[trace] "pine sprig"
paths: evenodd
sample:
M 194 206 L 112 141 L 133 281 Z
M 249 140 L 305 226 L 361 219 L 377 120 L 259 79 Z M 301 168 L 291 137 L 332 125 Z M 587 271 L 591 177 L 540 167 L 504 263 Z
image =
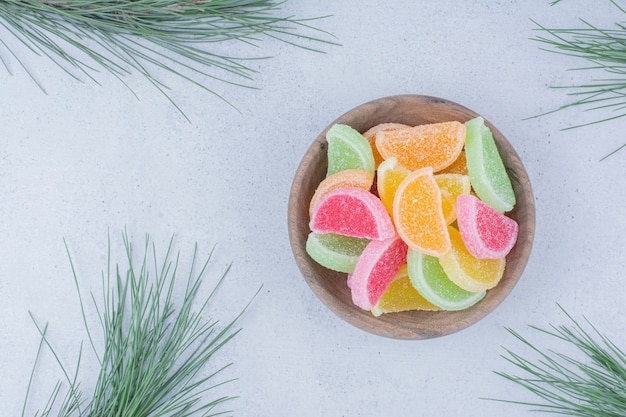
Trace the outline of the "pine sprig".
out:
M 122 1 L 100 0 L 0 0 L 0 23 L 17 42 L 35 54 L 45 57 L 70 76 L 78 80 L 88 79 L 98 84 L 98 72 L 103 70 L 111 74 L 133 91 L 124 77 L 137 72 L 156 88 L 184 115 L 183 111 L 173 100 L 167 83 L 157 75 L 158 70 L 182 79 L 217 96 L 234 107 L 228 100 L 217 92 L 212 82 L 224 83 L 252 89 L 256 71 L 250 64 L 250 60 L 267 58 L 263 56 L 237 56 L 222 52 L 238 43 L 257 49 L 263 40 L 271 38 L 295 46 L 319 52 L 324 45 L 334 44 L 332 35 L 313 26 L 314 21 L 325 17 L 300 18 L 279 15 L 284 1 L 260 0 L 147 0 Z M 45 93 L 45 88 L 17 53 L 17 48 L 7 39 L 0 39 L 0 60 L 8 72 L 12 72 L 8 57 L 16 61 Z M 218 47 L 217 42 L 227 45 Z
M 240 332 L 237 323 L 247 306 L 235 317 L 225 324 L 205 317 L 208 307 L 215 300 L 216 292 L 228 273 L 228 267 L 218 278 L 208 296 L 200 296 L 201 285 L 208 272 L 213 251 L 196 272 L 197 246 L 194 251 L 188 275 L 181 280 L 180 254 L 173 254 L 173 239 L 160 263 L 155 246 L 146 238 L 142 256 L 138 263 L 128 236 L 124 234 L 123 239 L 126 252 L 126 267 L 112 266 L 109 246 L 107 270 L 102 276 L 103 296 L 101 303 L 91 294 L 102 328 L 103 349 L 98 349 L 90 327 L 86 327 L 87 336 L 99 363 L 100 370 L 95 387 L 89 395 L 83 392 L 78 381 L 78 372 L 82 356 L 82 347 L 73 373 L 63 364 L 49 340 L 45 327 L 37 325 L 42 341 L 38 350 L 36 363 L 44 346 L 48 347 L 61 367 L 63 379 L 53 388 L 48 403 L 33 416 L 38 417 L 205 417 L 230 413 L 221 409 L 223 405 L 236 397 L 211 393 L 233 380 L 222 379 L 223 371 L 232 364 L 214 367 L 214 356 Z M 84 301 L 79 286 L 79 281 L 70 258 L 74 279 L 78 291 L 83 320 L 87 324 Z M 22 417 L 26 416 L 27 403 L 33 380 L 34 367 L 25 396 Z M 184 284 L 182 301 L 178 302 L 180 285 Z
M 563 310 L 569 321 L 569 325 L 550 325 L 547 329 L 534 326 L 530 328 L 553 339 L 558 343 L 560 348 L 551 348 L 541 347 L 510 328 L 509 332 L 531 352 L 524 356 L 506 348 L 503 357 L 520 371 L 521 376 L 505 372 L 495 373 L 521 386 L 539 398 L 538 402 L 503 400 L 498 400 L 532 407 L 534 411 L 540 411 L 563 415 L 583 417 L 621 417 L 626 415 L 626 354 L 587 320 L 582 324 Z
M 542 116 L 569 108 L 580 108 L 586 111 L 609 111 L 613 113 L 606 116 L 600 116 L 596 120 L 566 127 L 564 130 L 572 129 L 601 123 L 621 118 L 626 116 L 626 25 L 617 21 L 614 28 L 601 28 L 584 19 L 579 19 L 580 27 L 574 28 L 548 28 L 533 20 L 537 30 L 542 34 L 531 39 L 542 44 L 542 49 L 549 52 L 575 57 L 587 64 L 572 70 L 589 72 L 593 76 L 588 83 L 577 85 L 552 87 L 570 90 L 568 95 L 573 98 L 570 102 L 556 109 L 541 114 L 535 117 Z M 621 16 L 626 15 L 626 10 L 615 1 L 610 0 L 618 12 L 616 20 Z M 603 157 L 605 159 L 624 148 L 625 144 Z M 559 2 L 555 1 L 553 5 Z

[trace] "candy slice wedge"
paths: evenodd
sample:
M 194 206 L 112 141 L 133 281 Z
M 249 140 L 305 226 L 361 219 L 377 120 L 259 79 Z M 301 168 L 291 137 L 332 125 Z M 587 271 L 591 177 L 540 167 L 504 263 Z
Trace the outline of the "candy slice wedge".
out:
M 410 248 L 430 255 L 439 257 L 448 252 L 451 246 L 447 228 L 442 208 L 441 192 L 433 176 L 431 168 L 424 168 L 411 173 L 402 181 L 395 194 L 393 206 L 393 219 L 398 233 Z
M 367 171 L 373 176 L 375 170 L 374 159 L 371 147 L 368 141 L 358 132 L 350 126 L 339 124 L 334 124 L 327 132 L 326 137 L 328 145 L 328 165 L 327 176 L 346 169 L 359 169 Z
M 470 176 L 458 174 L 438 174 L 434 176 L 435 180 L 441 191 L 442 197 L 442 209 L 446 223 L 447 224 L 453 223 L 457 217 L 457 197 L 464 194 L 469 194 L 471 190 Z
M 456 160 L 449 166 L 436 173 L 438 174 L 442 174 L 446 173 L 455 174 L 468 175 L 467 163 L 466 159 L 466 155 L 463 149 Z
M 375 167 L 379 167 L 379 165 L 383 162 L 384 158 L 380 154 L 377 149 L 375 141 L 376 141 L 376 134 L 381 131 L 385 131 L 398 129 L 403 128 L 409 128 L 410 126 L 404 124 L 396 123 L 381 123 L 367 130 L 363 135 L 367 139 L 371 146 L 374 158 L 375 163 Z
M 480 199 L 501 213 L 509 211 L 514 207 L 516 200 L 512 185 L 496 145 L 491 131 L 484 123 L 484 118 L 478 117 L 466 122 L 467 132 L 465 148 L 469 174 L 472 187 Z
M 310 218 L 312 217 L 314 209 L 321 199 L 329 192 L 335 189 L 349 187 L 361 188 L 366 190 L 370 190 L 373 184 L 374 178 L 368 171 L 357 169 L 350 169 L 338 172 L 327 177 L 319 184 L 310 202 L 309 211 Z
M 312 218 L 309 225 L 312 232 L 323 234 L 332 233 L 373 240 L 384 240 L 395 236 L 396 232 L 390 217 L 380 200 L 369 192 L 360 188 L 346 187 L 330 191 L 319 203 L 314 210 Z
M 407 254 L 407 245 L 398 236 L 382 241 L 371 241 L 367 246 L 361 255 L 353 273 L 348 278 L 352 299 L 355 305 L 366 310 L 370 310 L 378 301 L 405 262 Z
M 341 272 L 352 273 L 358 261 L 359 257 L 369 242 L 370 240 L 334 234 L 333 233 L 323 234 L 310 233 L 307 239 L 305 248 L 310 257 L 321 265 L 329 269 Z
M 396 192 L 399 186 L 406 177 L 411 173 L 409 170 L 398 163 L 396 157 L 391 157 L 380 164 L 377 171 L 377 189 L 379 197 L 390 215 L 393 216 L 393 203 Z
M 426 167 L 430 167 L 436 172 L 448 167 L 459 157 L 465 143 L 466 128 L 462 123 L 454 121 L 440 123 L 421 125 L 409 128 L 381 131 L 376 134 L 376 146 L 382 157 L 386 159 L 396 157 L 399 163 L 412 171 Z
M 449 231 L 452 247 L 449 252 L 440 258 L 439 261 L 447 276 L 458 286 L 468 291 L 477 292 L 490 289 L 497 285 L 503 275 L 506 263 L 505 258 L 493 259 L 478 259 L 471 254 L 466 248 L 459 232 L 453 227 L 449 226 Z
M 389 285 L 377 303 L 372 307 L 371 311 L 374 316 L 380 316 L 381 314 L 415 310 L 432 311 L 442 310 L 441 308 L 431 303 L 422 296 L 414 287 L 409 278 L 406 264 L 404 264 L 394 279 Z
M 459 196 L 457 200 L 457 222 L 460 234 L 467 250 L 475 257 L 479 259 L 496 259 L 505 257 L 516 243 L 519 227 L 516 221 L 497 211 L 474 196 L 469 194 Z
M 407 266 L 408 272 L 411 282 L 418 292 L 428 301 L 444 310 L 454 311 L 463 310 L 475 304 L 482 299 L 486 295 L 486 291 L 476 292 L 472 292 L 462 289 L 449 279 L 440 264 L 437 258 L 409 249 L 407 257 Z

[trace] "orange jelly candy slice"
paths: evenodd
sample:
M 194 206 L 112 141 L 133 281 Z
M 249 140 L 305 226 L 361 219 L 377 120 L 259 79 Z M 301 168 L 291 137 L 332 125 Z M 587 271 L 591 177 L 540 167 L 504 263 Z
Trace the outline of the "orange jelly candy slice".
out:
M 378 167 L 384 159 L 378 151 L 375 142 L 377 132 L 405 128 L 409 128 L 410 126 L 404 124 L 396 123 L 382 123 L 373 127 L 366 131 L 363 135 L 368 141 L 372 149 L 375 163 L 375 167 Z
M 371 311 L 374 316 L 379 316 L 384 313 L 389 313 L 414 310 L 425 310 L 434 311 L 441 310 L 441 308 L 427 301 L 415 288 L 411 282 L 407 270 L 406 263 L 399 271 L 394 279 L 389 285 L 377 303 L 372 307 Z
M 321 199 L 331 191 L 339 188 L 350 187 L 361 188 L 366 190 L 370 190 L 374 179 L 372 175 L 368 171 L 357 169 L 346 170 L 340 171 L 325 178 L 318 186 L 310 202 L 309 213 L 311 219 L 313 215 L 314 209 Z
M 470 175 L 467 167 L 467 163 L 465 150 L 462 150 L 456 160 L 449 166 L 436 173 L 440 174 L 447 173 L 453 174 Z
M 383 158 L 396 157 L 399 163 L 412 171 L 426 167 L 431 167 L 435 173 L 449 166 L 459 157 L 465 143 L 466 129 L 465 125 L 456 121 L 423 125 L 407 128 L 381 131 L 376 134 L 376 147 Z
M 452 223 L 456 220 L 456 211 L 456 200 L 459 195 L 465 194 L 469 194 L 471 190 L 470 176 L 458 174 L 438 174 L 434 176 L 435 180 L 441 191 L 442 197 L 442 208 L 445 220 L 448 225 Z
M 447 275 L 456 285 L 468 291 L 474 292 L 478 292 L 492 288 L 497 285 L 503 275 L 505 267 L 505 258 L 493 259 L 478 259 L 469 253 L 464 244 L 459 231 L 453 227 L 448 226 L 452 247 L 450 251 L 439 259 L 440 264 Z
M 424 168 L 415 171 L 408 175 L 401 183 L 396 192 L 393 205 L 393 218 L 397 232 L 409 247 L 425 254 L 438 257 L 442 256 L 450 250 L 451 244 L 449 235 L 442 209 L 441 193 L 430 168 Z
M 393 216 L 393 203 L 396 192 L 399 186 L 402 182 L 410 173 L 410 171 L 401 165 L 397 163 L 397 159 L 392 157 L 384 161 L 379 165 L 377 173 L 377 188 L 379 197 L 390 215 Z

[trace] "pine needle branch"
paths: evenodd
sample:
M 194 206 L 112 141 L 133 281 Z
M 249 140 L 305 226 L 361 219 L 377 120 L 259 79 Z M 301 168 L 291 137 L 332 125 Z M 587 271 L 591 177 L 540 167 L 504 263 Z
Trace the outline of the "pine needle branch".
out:
M 571 56 L 591 64 L 569 70 L 589 72 L 592 77 L 589 83 L 566 86 L 553 86 L 553 88 L 564 88 L 572 91 L 568 95 L 575 98 L 567 104 L 533 117 L 540 117 L 562 110 L 570 108 L 580 108 L 587 112 L 607 111 L 611 110 L 613 114 L 598 117 L 594 121 L 582 123 L 567 127 L 563 130 L 574 129 L 606 122 L 626 117 L 626 26 L 616 21 L 615 28 L 603 28 L 596 26 L 584 19 L 579 19 L 580 26 L 575 28 L 548 28 L 531 19 L 541 34 L 531 39 L 544 45 L 541 49 L 553 53 Z M 615 0 L 609 0 L 621 16 L 626 15 L 626 9 L 618 4 Z M 604 156 L 601 160 L 605 159 L 623 148 L 626 144 Z M 556 0 L 553 5 L 560 1 Z
M 551 325 L 546 328 L 529 326 L 533 330 L 547 336 L 558 343 L 559 348 L 550 348 L 537 345 L 527 338 L 511 329 L 506 329 L 530 352 L 525 356 L 505 348 L 504 359 L 521 373 L 496 372 L 496 374 L 522 387 L 537 397 L 539 401 L 496 400 L 528 406 L 533 410 L 563 415 L 583 417 L 616 417 L 626 415 L 626 354 L 586 319 L 581 324 L 561 308 L 569 321 L 568 325 Z
M 100 371 L 93 390 L 88 397 L 80 388 L 78 376 L 82 354 L 78 355 L 75 374 L 70 374 L 47 337 L 47 326 L 42 328 L 32 318 L 42 338 L 28 385 L 22 413 L 25 417 L 36 366 L 44 346 L 50 350 L 61 369 L 66 387 L 60 382 L 56 384 L 43 411 L 35 413 L 35 417 L 166 417 L 204 417 L 222 415 L 221 406 L 237 397 L 217 394 L 213 399 L 209 394 L 233 380 L 221 377 L 231 363 L 215 367 L 214 358 L 240 331 L 236 324 L 249 306 L 251 301 L 232 319 L 225 323 L 205 317 L 208 308 L 216 301 L 217 291 L 227 276 L 229 267 L 217 278 L 208 296 L 200 296 L 202 283 L 209 272 L 213 251 L 196 271 L 197 245 L 194 250 L 188 274 L 181 279 L 180 254 L 173 251 L 173 237 L 160 263 L 155 246 L 147 235 L 144 243 L 141 257 L 137 258 L 128 236 L 123 233 L 126 269 L 112 264 L 110 239 L 108 245 L 106 273 L 102 276 L 103 296 L 100 302 L 91 293 L 102 329 L 102 348 L 98 349 L 88 324 L 86 308 L 74 265 L 70 257 L 70 263 L 79 299 L 80 309 L 90 344 L 98 360 Z
M 237 44 L 259 48 L 263 39 L 272 39 L 312 51 L 321 52 L 324 46 L 337 45 L 331 34 L 313 26 L 314 21 L 328 17 L 301 18 L 279 15 L 285 1 L 263 0 L 139 0 L 132 1 L 84 0 L 51 1 L 43 0 L 0 0 L 0 23 L 17 43 L 36 55 L 44 57 L 75 80 L 90 80 L 98 84 L 98 75 L 102 70 L 111 74 L 137 95 L 124 77 L 137 72 L 158 90 L 186 117 L 183 111 L 174 101 L 166 81 L 169 75 L 177 77 L 216 96 L 232 107 L 236 107 L 219 93 L 212 82 L 224 83 L 239 87 L 253 88 L 256 71 L 249 62 L 268 56 L 233 56 L 223 51 Z M 13 58 L 44 91 L 42 84 L 18 54 L 18 48 L 5 39 L 0 39 L 0 60 L 7 71 L 12 74 L 8 58 Z M 2 50 L 9 53 L 3 57 Z M 166 75 L 158 75 L 160 70 Z

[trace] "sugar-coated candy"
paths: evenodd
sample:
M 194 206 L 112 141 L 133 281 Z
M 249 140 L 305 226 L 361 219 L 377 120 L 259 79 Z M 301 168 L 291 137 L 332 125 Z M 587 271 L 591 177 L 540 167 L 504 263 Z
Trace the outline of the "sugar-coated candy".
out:
M 330 233 L 326 234 L 319 234 L 311 232 L 308 237 L 305 248 L 307 253 L 317 262 L 321 265 L 329 269 L 341 272 L 349 273 L 353 272 L 360 255 L 369 242 L 368 239 L 357 238 Z
M 380 164 L 384 159 L 380 154 L 377 149 L 375 141 L 376 141 L 376 134 L 381 131 L 384 131 L 411 127 L 405 124 L 395 123 L 381 123 L 367 130 L 363 135 L 368 141 L 372 149 L 373 154 L 375 163 L 375 167 L 378 168 Z
M 359 169 L 348 169 L 336 173 L 326 177 L 318 186 L 311 200 L 309 208 L 309 214 L 311 219 L 315 207 L 326 194 L 334 189 L 348 187 L 362 188 L 366 190 L 370 190 L 374 180 L 374 176 L 367 171 Z
M 397 235 L 393 238 L 381 241 L 371 241 L 366 247 L 361 255 L 353 273 L 348 277 L 353 303 L 363 309 L 370 310 L 375 305 L 399 271 L 402 266 L 406 261 L 407 251 L 407 246 Z
M 343 124 L 335 124 L 327 131 L 326 136 L 328 147 L 328 163 L 327 176 L 346 169 L 361 169 L 367 171 L 373 176 L 375 171 L 374 159 L 371 146 L 367 140 L 361 134 L 351 127 Z
M 455 174 L 468 175 L 468 171 L 467 166 L 465 150 L 462 150 L 456 160 L 449 166 L 435 173 L 439 174 Z
M 334 233 L 348 236 L 378 240 L 384 240 L 395 236 L 396 232 L 390 217 L 380 200 L 369 192 L 360 188 L 346 187 L 330 191 L 315 207 L 310 224 L 311 231 L 322 234 L 327 233 Z
M 516 221 L 497 211 L 474 196 L 469 195 L 460 195 L 457 199 L 457 222 L 460 234 L 467 250 L 475 257 L 479 259 L 495 259 L 505 257 L 516 243 L 519 227 Z
M 461 310 L 473 306 L 485 297 L 487 292 L 501 281 L 506 264 L 506 256 L 516 244 L 519 227 L 515 221 L 504 214 L 513 209 L 516 201 L 512 185 L 492 133 L 480 116 L 464 123 L 453 121 L 412 126 L 396 123 L 380 123 L 362 133 L 345 124 L 335 124 L 326 133 L 328 148 L 328 167 L 326 177 L 318 186 L 310 202 L 309 209 L 311 231 L 306 242 L 306 250 L 310 257 L 324 267 L 347 274 L 347 282 L 354 304 L 374 315 L 412 310 Z
M 471 186 L 469 176 L 458 174 L 437 174 L 434 176 L 435 180 L 441 191 L 442 199 L 442 208 L 445 220 L 448 225 L 455 221 L 457 216 L 456 207 L 457 206 L 456 201 L 458 196 L 464 194 L 469 194 L 471 190 Z
M 428 167 L 414 171 L 403 180 L 396 192 L 393 205 L 393 219 L 398 233 L 410 248 L 434 256 L 441 256 L 449 251 L 451 244 L 442 208 L 441 192 L 433 176 L 432 169 Z
M 376 180 L 378 195 L 390 215 L 393 216 L 393 202 L 397 189 L 402 182 L 402 181 L 412 172 L 398 163 L 396 157 L 391 157 L 391 158 L 384 160 L 378 167 Z
M 465 147 L 468 168 L 471 184 L 478 197 L 496 210 L 503 213 L 511 210 L 516 202 L 515 196 L 510 179 L 508 175 L 494 140 L 492 132 L 484 123 L 484 118 L 478 117 L 466 122 L 467 131 Z
M 399 163 L 412 171 L 426 167 L 431 167 L 434 172 L 439 171 L 449 166 L 457 159 L 463 148 L 465 140 L 466 128 L 462 123 L 455 121 L 423 125 L 407 128 L 381 131 L 376 134 L 376 145 L 378 150 L 383 158 L 396 157 Z
M 442 309 L 452 311 L 463 310 L 475 304 L 482 299 L 486 295 L 486 291 L 476 292 L 471 292 L 463 289 L 450 280 L 441 266 L 438 258 L 434 257 L 409 249 L 407 257 L 407 264 L 408 272 L 411 282 L 418 292 L 426 299 L 433 304 L 438 306 Z
M 478 292 L 490 289 L 497 285 L 503 275 L 506 263 L 505 258 L 493 259 L 478 259 L 468 252 L 458 230 L 451 226 L 448 226 L 452 247 L 449 252 L 440 258 L 439 261 L 447 276 L 458 286 L 468 291 L 474 292 Z
M 379 316 L 384 313 L 391 313 L 404 311 L 417 310 L 434 311 L 441 310 L 441 308 L 433 304 L 424 298 L 415 288 L 411 282 L 407 270 L 407 266 L 405 263 L 402 267 L 376 304 L 372 307 L 371 311 L 374 316 Z

